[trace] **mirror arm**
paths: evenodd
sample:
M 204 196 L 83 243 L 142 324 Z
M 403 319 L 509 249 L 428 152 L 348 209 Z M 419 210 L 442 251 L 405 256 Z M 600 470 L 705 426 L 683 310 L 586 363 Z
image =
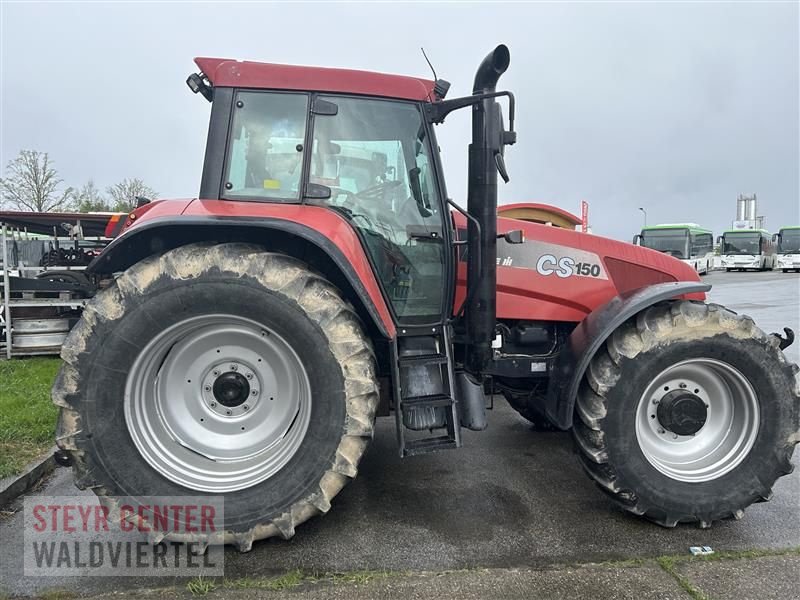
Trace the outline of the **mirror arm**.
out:
M 476 234 L 480 239 L 481 231 L 480 222 L 466 210 L 454 202 L 452 199 L 448 198 L 447 203 L 464 216 L 469 222 L 473 224 L 476 229 Z M 476 285 L 468 289 L 465 298 L 450 320 L 451 322 L 458 318 L 464 312 L 465 308 L 476 292 Z M 477 264 L 477 268 L 480 272 L 482 265 L 482 257 L 479 251 L 476 256 L 469 256 L 470 261 L 474 260 Z M 460 240 L 453 242 L 455 246 L 463 245 Z
M 425 104 L 425 113 L 429 122 L 436 124 L 442 124 L 449 113 L 462 108 L 480 103 L 484 100 L 504 96 L 508 98 L 509 106 L 509 131 L 505 133 L 514 134 L 515 106 L 515 99 L 513 93 L 508 91 L 502 91 L 498 92 L 484 93 L 433 103 Z M 509 140 L 507 143 L 515 143 Z

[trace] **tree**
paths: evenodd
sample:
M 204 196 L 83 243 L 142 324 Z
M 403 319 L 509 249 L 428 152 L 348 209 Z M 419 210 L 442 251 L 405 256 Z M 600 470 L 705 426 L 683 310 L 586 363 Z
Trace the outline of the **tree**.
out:
M 95 185 L 92 179 L 90 180 L 80 188 L 76 193 L 77 210 L 80 212 L 97 212 L 110 211 L 111 209 L 106 199 Z
M 156 197 L 157 193 L 140 179 L 136 178 L 130 179 L 126 179 L 114 185 L 107 188 L 107 193 L 110 197 L 113 211 L 128 212 L 132 210 L 136 207 L 136 196 L 151 199 Z
M 63 182 L 59 177 L 47 153 L 33 150 L 22 150 L 17 157 L 9 162 L 6 167 L 7 177 L 0 179 L 0 192 L 3 204 L 17 210 L 41 212 L 51 212 L 69 209 L 73 202 L 73 189 L 69 187 L 61 191 L 58 190 Z

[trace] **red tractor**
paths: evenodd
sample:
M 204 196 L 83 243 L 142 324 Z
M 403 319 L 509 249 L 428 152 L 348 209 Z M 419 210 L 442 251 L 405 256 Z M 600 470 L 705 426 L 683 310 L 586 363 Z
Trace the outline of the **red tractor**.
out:
M 187 85 L 212 103 L 199 199 L 147 202 L 128 215 L 121 234 L 91 263 L 90 272 L 110 283 L 90 302 L 64 347 L 52 399 L 61 409 L 58 443 L 80 486 L 104 496 L 224 495 L 226 528 L 220 540 L 248 551 L 255 540 L 272 536 L 291 537 L 299 524 L 330 509 L 332 499 L 356 473 L 377 416 L 395 414 L 399 451 L 403 457 L 462 446 L 461 427 L 480 431 L 487 426 L 485 394 L 502 393 L 526 419 L 573 432 L 579 457 L 590 477 L 625 509 L 665 526 L 740 517 L 748 504 L 769 498 L 775 480 L 791 471 L 790 457 L 799 438 L 798 366 L 788 363 L 781 349 L 792 339 L 762 332 L 750 318 L 704 301 L 708 287 L 682 262 L 651 250 L 574 231 L 497 217 L 497 179 L 508 180 L 503 148 L 515 142 L 513 94 L 495 89 L 511 58 L 501 44 L 479 64 L 471 96 L 445 100 L 448 82 L 366 72 L 199 58 Z M 472 113 L 467 210 L 448 199 L 434 128 L 452 111 L 468 107 Z M 500 103 L 508 104 L 509 128 L 505 125 Z

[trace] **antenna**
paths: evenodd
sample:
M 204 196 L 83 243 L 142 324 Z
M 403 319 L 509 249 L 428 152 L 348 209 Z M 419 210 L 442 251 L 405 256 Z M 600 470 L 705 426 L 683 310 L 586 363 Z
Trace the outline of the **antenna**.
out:
M 438 80 L 437 74 L 423 47 L 420 48 L 420 49 L 425 59 L 433 74 L 434 80 L 434 81 Z

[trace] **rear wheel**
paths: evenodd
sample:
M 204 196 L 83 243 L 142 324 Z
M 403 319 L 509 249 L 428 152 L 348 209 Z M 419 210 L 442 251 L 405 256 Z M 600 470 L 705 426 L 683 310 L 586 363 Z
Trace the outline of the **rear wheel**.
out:
M 248 551 L 254 540 L 272 536 L 291 537 L 296 526 L 315 515 L 329 511 L 331 500 L 353 476 L 373 430 L 377 391 L 372 348 L 352 310 L 331 284 L 292 258 L 245 244 L 195 245 L 182 247 L 137 263 L 93 299 L 62 349 L 64 364 L 53 388 L 53 400 L 61 409 L 58 443 L 72 458 L 78 487 L 91 487 L 100 496 L 181 496 L 203 494 L 225 495 L 225 530 L 224 541 Z
M 585 468 L 598 485 L 625 509 L 670 527 L 680 522 L 699 522 L 703 527 L 725 517 L 741 517 L 745 508 L 755 501 L 769 499 L 776 478 L 792 472 L 790 460 L 795 444 L 800 440 L 797 366 L 787 362 L 774 337 L 762 333 L 748 317 L 740 316 L 719 306 L 688 302 L 678 302 L 649 308 L 617 330 L 591 363 L 579 393 L 573 432 Z

